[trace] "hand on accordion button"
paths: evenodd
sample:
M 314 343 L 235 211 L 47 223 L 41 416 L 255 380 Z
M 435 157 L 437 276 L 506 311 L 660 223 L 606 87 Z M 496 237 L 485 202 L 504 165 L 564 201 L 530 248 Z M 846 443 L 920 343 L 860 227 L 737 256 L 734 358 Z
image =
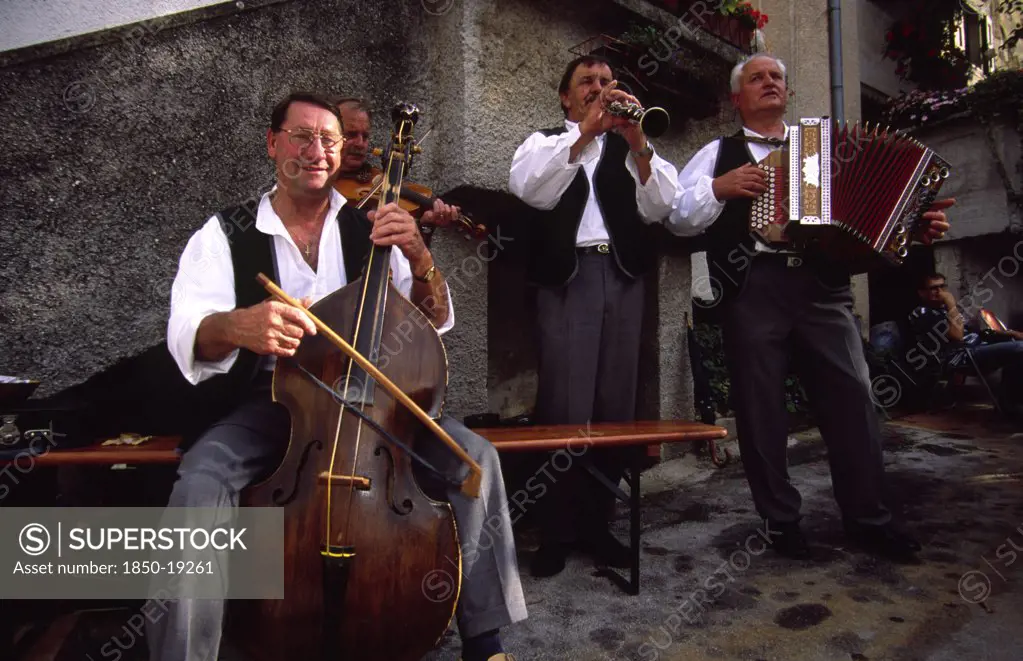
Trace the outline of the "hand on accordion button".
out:
M 922 244 L 929 245 L 935 241 L 942 239 L 950 228 L 949 222 L 944 210 L 955 204 L 955 198 L 946 198 L 932 203 L 931 208 L 922 215 L 922 221 L 918 227 L 917 238 Z
M 753 164 L 746 164 L 714 179 L 712 183 L 712 188 L 715 198 L 719 201 L 742 197 L 755 198 L 767 191 L 767 175 L 766 171 Z

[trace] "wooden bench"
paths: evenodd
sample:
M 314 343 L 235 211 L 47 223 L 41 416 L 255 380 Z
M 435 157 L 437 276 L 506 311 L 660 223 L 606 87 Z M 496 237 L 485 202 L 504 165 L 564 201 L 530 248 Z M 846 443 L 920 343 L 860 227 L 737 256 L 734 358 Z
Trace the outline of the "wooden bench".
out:
M 727 430 L 721 427 L 688 421 L 638 421 L 624 423 L 601 423 L 588 425 L 518 426 L 476 428 L 472 430 L 487 439 L 501 452 L 546 452 L 564 450 L 573 462 L 578 462 L 595 479 L 629 507 L 631 568 L 628 581 L 612 568 L 601 569 L 611 580 L 629 594 L 639 594 L 640 537 L 640 473 L 649 450 L 664 443 L 711 441 L 712 456 L 718 464 L 713 442 L 727 437 Z M 33 465 L 42 467 L 165 464 L 177 463 L 180 459 L 179 437 L 164 436 L 152 438 L 139 445 L 97 445 L 81 448 L 49 451 L 32 457 Z M 630 488 L 628 493 L 612 482 L 593 465 L 586 449 L 592 447 L 631 447 L 637 449 L 625 471 L 625 479 Z M 14 461 L 0 459 L 0 466 Z

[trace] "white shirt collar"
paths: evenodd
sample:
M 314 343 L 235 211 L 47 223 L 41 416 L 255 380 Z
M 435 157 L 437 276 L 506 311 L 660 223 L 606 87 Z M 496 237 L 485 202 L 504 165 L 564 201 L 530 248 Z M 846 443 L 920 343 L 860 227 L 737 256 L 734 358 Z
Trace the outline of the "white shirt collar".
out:
M 743 130 L 746 136 L 755 137 L 767 139 L 767 136 L 762 135 L 752 130 L 745 126 L 743 126 Z M 784 134 L 782 139 L 787 140 L 789 136 L 789 125 L 783 121 L 783 124 L 785 129 Z
M 290 234 L 285 227 L 282 221 L 271 205 L 271 195 L 278 189 L 276 183 L 271 190 L 263 194 L 257 211 L 256 228 L 266 234 L 283 236 L 291 240 Z M 325 219 L 325 223 L 334 221 L 340 210 L 348 200 L 335 189 L 331 187 L 329 207 Z

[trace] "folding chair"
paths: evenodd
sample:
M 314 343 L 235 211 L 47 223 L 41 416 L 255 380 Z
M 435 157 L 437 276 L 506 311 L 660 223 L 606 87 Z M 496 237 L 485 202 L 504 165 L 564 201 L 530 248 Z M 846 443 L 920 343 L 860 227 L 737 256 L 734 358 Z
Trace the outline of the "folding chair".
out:
M 948 360 L 946 364 L 947 376 L 951 385 L 953 377 L 958 376 L 966 377 L 974 376 L 980 380 L 987 392 L 996 410 L 1000 415 L 1004 414 L 999 400 L 992 388 L 986 376 L 978 365 L 971 347 L 965 346 L 958 349 Z

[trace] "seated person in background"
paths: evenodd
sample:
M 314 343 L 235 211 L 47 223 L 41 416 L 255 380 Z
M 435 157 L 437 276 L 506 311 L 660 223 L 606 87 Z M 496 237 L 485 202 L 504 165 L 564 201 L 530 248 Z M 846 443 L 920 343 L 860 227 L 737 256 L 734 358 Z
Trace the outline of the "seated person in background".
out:
M 960 348 L 970 347 L 979 368 L 986 373 L 1002 368 L 999 398 L 1003 410 L 1019 415 L 1023 412 L 1023 333 L 1006 329 L 985 332 L 985 337 L 969 329 L 953 295 L 948 289 L 945 277 L 939 273 L 930 273 L 922 278 L 917 289 L 921 304 L 909 314 L 909 324 L 914 344 L 907 351 L 907 359 L 911 364 L 916 356 L 936 356 L 943 363 L 952 358 Z M 1004 339 L 995 336 L 1000 334 Z

